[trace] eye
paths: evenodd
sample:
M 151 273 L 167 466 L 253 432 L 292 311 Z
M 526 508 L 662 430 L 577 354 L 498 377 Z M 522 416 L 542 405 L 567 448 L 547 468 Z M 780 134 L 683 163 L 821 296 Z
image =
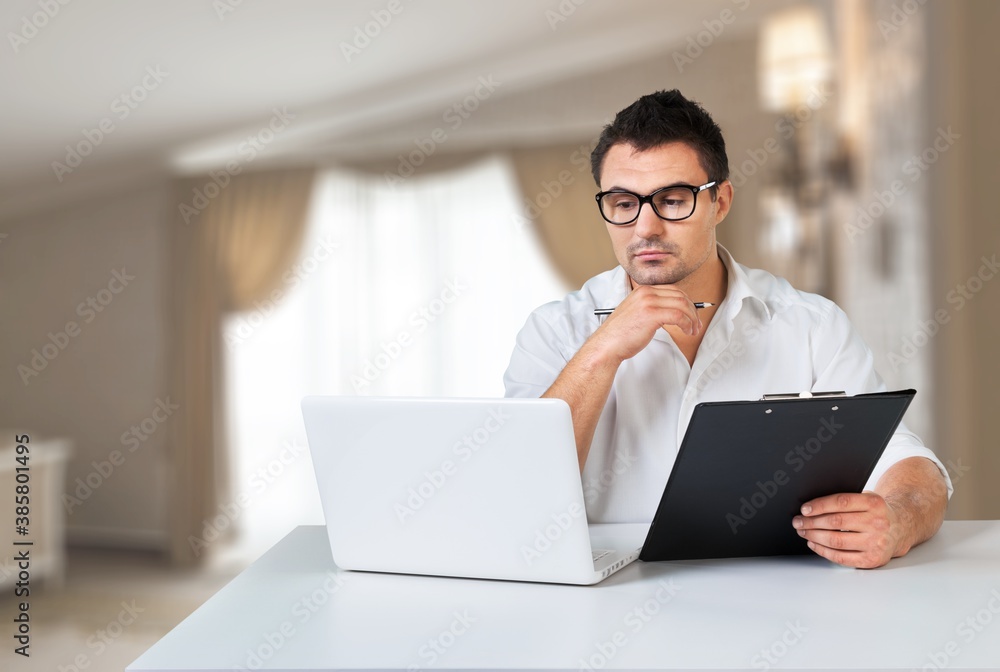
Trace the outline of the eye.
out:
M 605 196 L 604 201 L 606 206 L 620 211 L 626 211 L 635 208 L 638 203 L 637 199 L 632 195 L 623 193 L 613 193 Z
M 689 192 L 673 189 L 660 193 L 655 197 L 655 201 L 658 208 L 665 209 L 673 209 L 684 208 L 690 203 L 691 195 Z

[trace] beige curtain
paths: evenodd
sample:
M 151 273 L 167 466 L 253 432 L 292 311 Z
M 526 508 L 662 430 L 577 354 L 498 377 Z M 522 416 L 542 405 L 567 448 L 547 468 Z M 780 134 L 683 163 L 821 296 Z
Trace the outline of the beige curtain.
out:
M 598 189 L 590 173 L 589 151 L 584 152 L 579 144 L 517 150 L 511 153 L 519 185 L 526 201 L 525 208 L 554 266 L 571 287 L 579 287 L 590 278 L 617 265 L 606 229 L 594 199 Z
M 295 261 L 301 248 L 314 172 L 313 168 L 252 173 L 234 176 L 223 188 L 207 177 L 180 181 L 177 186 L 171 240 L 172 312 L 172 395 L 180 407 L 171 428 L 169 484 L 171 555 L 176 564 L 192 564 L 205 557 L 205 549 L 231 530 L 243 507 L 239 501 L 228 501 L 228 467 L 222 404 L 220 319 L 228 312 L 247 309 L 279 287 L 284 273 Z

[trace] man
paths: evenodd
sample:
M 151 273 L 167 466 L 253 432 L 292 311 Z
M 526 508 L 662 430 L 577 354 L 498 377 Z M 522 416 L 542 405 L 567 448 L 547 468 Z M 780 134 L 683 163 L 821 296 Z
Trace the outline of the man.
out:
M 590 522 L 649 522 L 655 511 L 695 404 L 699 402 L 758 398 L 772 392 L 841 390 L 854 394 L 886 390 L 874 369 L 872 354 L 837 306 L 823 297 L 795 290 L 783 279 L 738 264 L 716 240 L 716 228 L 728 214 L 734 197 L 722 131 L 702 108 L 675 90 L 646 95 L 619 113 L 604 130 L 591 156 L 592 170 L 599 187 L 597 201 L 620 266 L 590 279 L 580 290 L 534 311 L 519 334 L 505 378 L 506 396 L 562 398 L 570 405 Z M 790 523 L 814 552 L 844 566 L 879 567 L 932 536 L 940 527 L 952 488 L 947 472 L 931 451 L 901 423 L 863 492 L 835 494 L 806 502 Z M 594 310 L 615 309 L 602 323 Z

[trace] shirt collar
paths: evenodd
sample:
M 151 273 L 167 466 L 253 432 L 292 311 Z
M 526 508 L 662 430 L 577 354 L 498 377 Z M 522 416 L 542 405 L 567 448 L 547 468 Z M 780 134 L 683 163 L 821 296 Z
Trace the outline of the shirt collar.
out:
M 732 320 L 739 312 L 746 299 L 750 299 L 760 305 L 768 319 L 772 318 L 773 314 L 764 297 L 760 292 L 755 290 L 750 282 L 744 267 L 736 262 L 727 249 L 717 242 L 718 253 L 727 270 L 728 280 L 726 297 L 719 312 L 725 311 Z

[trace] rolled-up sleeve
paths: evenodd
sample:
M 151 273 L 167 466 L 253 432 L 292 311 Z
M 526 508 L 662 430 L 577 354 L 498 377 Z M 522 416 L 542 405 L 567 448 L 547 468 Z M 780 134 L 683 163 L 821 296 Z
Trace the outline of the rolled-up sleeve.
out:
M 509 365 L 504 375 L 505 397 L 528 398 L 538 398 L 551 386 L 567 363 L 565 335 L 561 335 L 545 318 L 544 313 L 550 303 L 530 314 L 525 324 L 517 335 L 514 348 Z

